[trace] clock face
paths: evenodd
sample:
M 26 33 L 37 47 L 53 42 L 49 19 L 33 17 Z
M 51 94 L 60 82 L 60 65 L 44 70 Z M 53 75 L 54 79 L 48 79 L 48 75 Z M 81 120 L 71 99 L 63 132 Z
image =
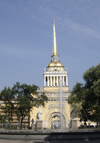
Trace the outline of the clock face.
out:
M 58 63 L 54 63 L 55 67 L 57 64 Z

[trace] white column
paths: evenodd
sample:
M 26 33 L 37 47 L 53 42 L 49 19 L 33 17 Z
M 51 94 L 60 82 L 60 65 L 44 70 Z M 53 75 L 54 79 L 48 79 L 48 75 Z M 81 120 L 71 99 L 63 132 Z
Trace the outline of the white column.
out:
M 49 87 L 49 76 L 47 76 L 48 85 Z
M 52 87 L 52 76 L 50 76 L 50 81 Z
M 58 86 L 60 86 L 60 77 L 58 75 Z
M 46 86 L 46 77 L 44 75 L 44 86 Z
M 63 77 L 63 87 L 64 85 L 64 75 Z
M 63 87 L 62 86 L 62 76 L 60 76 L 59 79 L 59 86 Z
M 55 75 L 54 77 L 54 87 L 55 85 Z
M 58 85 L 58 75 L 57 77 L 57 87 Z
M 66 75 L 66 86 L 68 86 L 68 77 Z

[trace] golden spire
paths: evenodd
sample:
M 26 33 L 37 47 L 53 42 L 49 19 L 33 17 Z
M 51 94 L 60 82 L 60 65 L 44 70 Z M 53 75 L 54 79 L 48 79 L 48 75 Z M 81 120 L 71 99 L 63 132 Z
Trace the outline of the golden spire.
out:
M 53 48 L 52 55 L 58 55 L 57 50 L 56 38 L 55 25 L 55 19 L 53 19 Z

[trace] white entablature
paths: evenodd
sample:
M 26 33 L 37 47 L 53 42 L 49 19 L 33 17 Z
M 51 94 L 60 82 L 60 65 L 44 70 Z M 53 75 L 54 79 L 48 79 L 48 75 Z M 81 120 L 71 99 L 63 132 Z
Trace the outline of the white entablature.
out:
M 60 81 L 60 77 L 62 77 L 62 83 L 63 81 L 62 86 L 68 86 L 68 75 L 67 71 L 50 71 L 52 72 L 48 71 L 45 71 L 44 74 L 44 86 L 59 86 Z

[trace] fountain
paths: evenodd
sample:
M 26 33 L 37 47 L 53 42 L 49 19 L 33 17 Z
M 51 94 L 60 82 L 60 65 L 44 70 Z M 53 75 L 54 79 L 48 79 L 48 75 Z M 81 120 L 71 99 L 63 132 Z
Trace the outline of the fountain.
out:
M 59 93 L 60 97 L 60 120 L 61 132 L 62 130 L 62 79 L 60 75 L 60 85 L 59 83 L 60 87 L 60 95 Z
M 66 126 L 65 122 L 66 124 L 65 120 L 66 120 L 64 116 L 64 111 L 63 111 L 65 107 L 64 104 L 64 95 L 62 89 L 62 78 L 60 75 L 59 82 L 59 89 L 57 95 L 58 102 L 55 106 L 53 105 L 55 108 L 56 106 L 55 112 L 53 117 L 55 118 L 53 119 L 51 125 L 53 126 L 50 128 L 54 129 L 57 129 L 61 131 L 66 127 Z
M 62 81 L 62 77 L 60 75 L 59 84 L 59 96 L 58 94 L 59 98 L 60 110 L 59 109 L 60 113 L 60 130 L 62 131 L 64 129 L 64 125 L 65 121 L 63 114 L 64 103 L 65 99 L 64 101 L 64 96 L 62 88 L 63 86 L 62 87 L 63 82 Z

